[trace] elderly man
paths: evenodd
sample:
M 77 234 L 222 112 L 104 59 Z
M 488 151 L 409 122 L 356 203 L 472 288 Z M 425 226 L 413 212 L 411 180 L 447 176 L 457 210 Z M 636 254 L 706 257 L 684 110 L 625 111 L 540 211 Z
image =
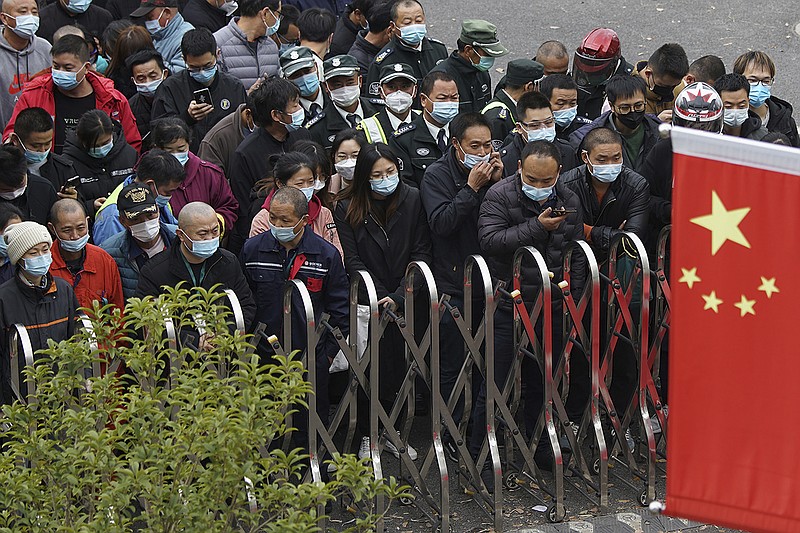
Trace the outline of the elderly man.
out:
M 135 295 L 141 297 L 149 295 L 156 296 L 161 293 L 164 286 L 174 287 L 182 282 L 190 288 L 199 286 L 208 289 L 220 284 L 220 290 L 231 288 L 238 298 L 242 308 L 246 326 L 251 324 L 256 311 L 256 306 L 250 289 L 235 255 L 219 247 L 220 235 L 219 221 L 213 208 L 207 204 L 200 202 L 191 202 L 182 208 L 178 221 L 177 238 L 168 249 L 156 256 L 142 268 L 138 286 Z
M 282 309 L 283 289 L 287 280 L 300 279 L 309 290 L 317 321 L 323 312 L 330 314 L 329 323 L 346 335 L 348 331 L 348 281 L 339 252 L 330 244 L 312 231 L 305 231 L 308 220 L 308 202 L 301 190 L 291 187 L 283 187 L 276 192 L 270 205 L 269 220 L 271 231 L 258 234 L 245 242 L 241 256 L 246 278 L 257 300 L 256 320 L 267 325 L 267 332 L 281 335 L 283 314 Z M 316 348 L 318 414 L 324 422 L 328 417 L 328 369 L 339 348 L 331 333 L 325 331 Z M 299 295 L 294 293 L 292 349 L 306 349 L 305 322 Z
M 57 201 L 50 210 L 49 230 L 57 237 L 56 245 L 51 248 L 53 262 L 50 270 L 52 274 L 65 280 L 72 286 L 81 307 L 91 308 L 94 301 L 99 301 L 101 305 L 111 303 L 122 309 L 124 304 L 121 280 L 118 268 L 113 258 L 106 252 L 97 246 L 88 243 L 89 237 L 89 221 L 82 203 L 76 200 L 67 198 Z

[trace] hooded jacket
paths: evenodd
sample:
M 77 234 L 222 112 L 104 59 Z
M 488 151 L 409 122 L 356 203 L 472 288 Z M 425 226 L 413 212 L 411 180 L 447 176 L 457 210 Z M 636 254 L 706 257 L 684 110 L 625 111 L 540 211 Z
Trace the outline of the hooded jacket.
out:
M 134 116 L 126 98 L 114 88 L 113 82 L 91 71 L 87 71 L 86 78 L 92 86 L 96 100 L 95 108 L 104 112 L 121 124 L 127 142 L 138 152 L 141 147 L 141 139 Z M 55 88 L 50 68 L 46 72 L 30 81 L 25 87 L 3 132 L 3 141 L 6 141 L 13 130 L 17 114 L 24 109 L 32 107 L 41 107 L 52 116 L 56 115 L 54 92 Z
M 16 103 L 28 81 L 32 79 L 35 74 L 51 66 L 52 62 L 50 54 L 51 46 L 47 41 L 35 35 L 23 50 L 19 51 L 12 47 L 5 38 L 4 30 L 0 30 L 0 123 L 5 124 L 9 119 Z
M 237 24 L 240 17 L 234 17 L 228 24 L 214 33 L 215 38 L 220 51 L 221 70 L 241 80 L 245 88 L 250 88 L 258 79 L 277 75 L 279 67 L 279 50 L 273 39 L 265 35 L 258 38 L 254 43 L 248 42 L 247 37 Z
M 649 152 L 660 138 L 658 128 L 661 123 L 654 115 L 645 114 L 641 124 L 644 129 L 644 137 L 638 157 L 634 162 L 630 160 L 627 149 L 623 146 L 623 162 L 625 166 L 638 172 L 644 164 L 644 162 Z M 570 135 L 569 141 L 580 160 L 584 137 L 593 129 L 604 127 L 618 131 L 614 124 L 611 110 L 607 111 L 591 123 L 580 128 Z M 624 143 L 626 138 L 622 136 Z
M 189 158 L 185 166 L 185 178 L 179 187 L 171 194 L 170 206 L 174 215 L 178 215 L 183 206 L 190 202 L 199 201 L 208 204 L 224 219 L 226 232 L 232 229 L 238 217 L 239 204 L 233 194 L 224 174 L 218 167 L 199 158 L 189 151 Z
M 241 114 L 247 104 L 243 103 L 237 107 L 236 111 L 230 114 L 218 122 L 205 136 L 202 140 L 197 154 L 200 159 L 219 166 L 226 176 L 230 174 L 231 168 L 230 163 L 236 149 L 244 139 L 243 126 Z
M 165 27 L 158 30 L 152 36 L 156 50 L 162 55 L 165 67 L 169 69 L 172 74 L 176 74 L 184 70 L 186 66 L 181 50 L 181 41 L 184 34 L 190 30 L 194 29 L 193 25 L 185 21 L 183 17 L 180 13 L 176 14 Z
M 793 111 L 791 104 L 772 95 L 766 102 L 769 110 L 769 120 L 766 128 L 771 132 L 781 133 L 787 136 L 794 147 L 800 147 L 800 137 L 798 133 L 797 125 L 792 115 Z
M 72 161 L 75 170 L 81 181 L 77 185 L 78 199 L 83 202 L 87 213 L 93 219 L 95 211 L 94 201 L 99 198 L 105 198 L 127 177 L 133 173 L 139 154 L 127 143 L 121 129 L 116 126 L 113 135 L 113 145 L 110 152 L 104 157 L 99 159 L 89 155 L 82 145 L 75 132 L 71 132 L 67 135 L 63 155 Z

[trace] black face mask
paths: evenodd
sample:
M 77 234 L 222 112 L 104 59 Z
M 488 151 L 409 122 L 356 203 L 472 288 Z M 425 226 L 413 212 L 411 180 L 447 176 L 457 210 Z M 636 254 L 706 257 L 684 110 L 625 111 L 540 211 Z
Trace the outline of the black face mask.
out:
M 665 86 L 655 85 L 651 91 L 660 98 L 660 102 L 664 103 L 669 102 L 674 100 L 674 96 L 673 89 L 675 88 Z
M 626 127 L 632 129 L 636 129 L 641 123 L 643 121 L 645 112 L 643 111 L 631 111 L 626 114 L 615 114 L 616 118 Z

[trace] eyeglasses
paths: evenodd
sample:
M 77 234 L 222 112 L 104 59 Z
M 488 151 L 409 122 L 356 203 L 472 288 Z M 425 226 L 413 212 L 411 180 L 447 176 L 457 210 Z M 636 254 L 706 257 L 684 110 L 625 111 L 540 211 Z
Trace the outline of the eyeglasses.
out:
M 767 78 L 761 79 L 751 78 L 747 78 L 748 83 L 752 86 L 756 86 L 760 84 L 763 86 L 767 87 L 771 86 L 774 82 L 774 78 L 768 77 Z
M 217 64 L 216 61 L 211 65 L 206 67 L 199 68 L 191 67 L 187 67 L 186 70 L 190 73 L 199 73 L 205 71 L 210 70 L 216 67 Z
M 631 112 L 631 111 L 640 112 L 644 111 L 646 107 L 646 102 L 637 102 L 632 105 L 625 104 L 614 107 L 618 110 L 620 114 L 627 114 Z
M 535 121 L 527 122 L 519 121 L 526 129 L 535 130 L 543 128 L 548 128 L 554 125 L 555 121 L 553 117 L 548 118 L 542 121 Z

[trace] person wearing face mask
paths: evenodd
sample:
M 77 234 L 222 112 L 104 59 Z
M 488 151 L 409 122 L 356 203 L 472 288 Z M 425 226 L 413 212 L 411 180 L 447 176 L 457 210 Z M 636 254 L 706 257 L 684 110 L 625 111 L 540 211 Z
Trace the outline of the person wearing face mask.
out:
M 252 115 L 252 101 L 248 95 L 248 102 L 239 105 L 235 112 L 220 120 L 206 135 L 201 142 L 197 155 L 200 159 L 218 166 L 226 176 L 230 171 L 231 160 L 236 149 L 241 142 L 255 131 L 255 126 Z
M 259 181 L 271 175 L 270 155 L 281 154 L 291 150 L 292 145 L 299 140 L 312 139 L 309 133 L 302 125 L 304 118 L 304 112 L 299 102 L 300 95 L 296 85 L 285 79 L 274 77 L 266 80 L 251 93 L 253 119 L 256 126 L 255 132 L 243 140 L 233 155 L 229 174 L 231 188 L 239 204 L 239 213 L 234 234 L 228 244 L 228 249 L 238 252 L 249 231 L 253 216 L 260 209 L 264 197 L 259 195 L 256 189 Z
M 245 326 L 249 331 L 255 314 L 256 306 L 253 296 L 236 256 L 220 246 L 221 232 L 218 219 L 213 207 L 201 202 L 192 202 L 187 204 L 181 212 L 178 219 L 177 237 L 165 251 L 155 256 L 142 267 L 135 293 L 135 297 L 156 296 L 162 293 L 164 287 L 177 287 L 181 282 L 187 288 L 201 287 L 208 290 L 216 286 L 216 291 L 221 292 L 226 289 L 231 289 L 237 296 L 244 316 Z
M 330 178 L 329 192 L 334 196 L 333 203 L 334 208 L 338 201 L 338 194 L 344 189 L 349 186 L 352 181 L 357 158 L 361 148 L 367 144 L 367 142 L 363 132 L 353 129 L 349 129 L 339 132 L 333 142 L 331 154 L 335 172 Z
M 518 120 L 517 111 L 517 103 L 523 95 L 535 90 L 535 86 L 543 77 L 543 66 L 538 62 L 527 59 L 516 59 L 509 62 L 506 69 L 505 86 L 496 92 L 494 98 L 480 111 L 489 121 L 492 131 L 492 136 L 496 150 L 501 147 L 505 139 L 514 129 Z
M 401 126 L 409 124 L 420 112 L 411 110 L 416 93 L 416 80 L 413 75 L 413 70 L 407 65 L 398 63 L 384 65 L 381 72 L 381 95 L 386 106 L 372 116 L 364 118 L 362 122 L 358 124 L 357 129 L 364 132 L 368 143 L 380 142 L 387 144 L 391 133 L 397 131 Z
M 50 72 L 46 71 L 29 82 L 25 90 L 20 94 L 13 113 L 4 130 L 3 139 L 7 141 L 13 130 L 16 117 L 22 110 L 31 107 L 39 107 L 55 118 L 54 152 L 61 154 L 68 130 L 74 130 L 80 117 L 89 109 L 99 109 L 121 124 L 128 144 L 138 151 L 141 147 L 141 138 L 132 112 L 126 98 L 113 87 L 113 82 L 89 70 L 89 49 L 83 38 L 73 35 L 66 35 L 57 41 L 51 50 L 52 68 Z
M 610 105 L 610 110 L 604 113 L 590 124 L 580 128 L 570 136 L 569 141 L 578 154 L 584 149 L 582 143 L 588 133 L 597 128 L 604 127 L 617 131 L 621 136 L 624 147 L 623 156 L 625 166 L 637 172 L 641 168 L 648 154 L 659 139 L 658 127 L 661 123 L 658 118 L 646 112 L 648 103 L 646 102 L 647 86 L 642 77 L 624 75 L 613 77 L 606 82 L 607 99 Z M 668 115 L 672 117 L 672 109 L 668 109 Z
M 371 6 L 367 21 L 367 27 L 358 32 L 352 45 L 348 51 L 343 52 L 356 58 L 363 78 L 367 78 L 370 66 L 376 56 L 389 41 L 391 37 L 391 22 L 390 15 L 392 2 L 377 2 Z M 363 86 L 361 92 L 366 93 L 367 86 Z
M 431 72 L 440 71 L 447 72 L 455 79 L 459 93 L 459 112 L 479 112 L 488 104 L 492 97 L 490 71 L 496 59 L 508 54 L 508 50 L 499 42 L 495 25 L 483 20 L 465 20 L 462 24 L 460 37 L 457 42 L 457 49 L 446 59 L 435 66 Z
M 374 97 L 379 96 L 380 88 L 380 70 L 384 63 L 403 63 L 411 66 L 418 83 L 438 64 L 448 58 L 447 48 L 443 43 L 427 36 L 427 28 L 424 10 L 420 2 L 416 0 L 400 0 L 392 4 L 390 15 L 391 22 L 390 31 L 392 36 L 390 40 L 375 57 L 370 67 L 366 80 L 367 94 Z
M 18 96 L 33 76 L 50 65 L 50 53 L 51 45 L 44 39 L 35 35 L 40 23 L 38 6 L 35 0 L 10 0 L 3 2 L 0 12 L 0 21 L 3 25 L 0 35 L 0 88 L 0 123 L 4 124 L 9 120 Z
M 687 56 L 683 48 L 678 43 L 667 43 L 658 48 L 647 61 L 638 61 L 632 75 L 641 77 L 646 82 L 646 112 L 655 115 L 663 122 L 671 121 L 672 105 L 674 98 L 674 90 L 682 81 L 689 71 L 689 65 Z
M 141 270 L 154 256 L 170 247 L 176 239 L 177 225 L 167 224 L 160 220 L 159 209 L 149 187 L 139 183 L 132 183 L 121 190 L 116 202 L 119 224 L 122 230 L 105 240 L 100 245 L 114 260 L 119 270 L 125 301 L 134 296 L 138 286 Z
M 749 51 L 739 56 L 734 63 L 733 72 L 744 76 L 750 85 L 749 96 L 750 109 L 757 114 L 770 133 L 781 133 L 789 138 L 792 146 L 800 147 L 800 140 L 796 122 L 793 117 L 793 109 L 790 103 L 777 97 L 772 94 L 772 88 L 775 80 L 776 70 L 774 62 L 764 51 Z
M 93 220 L 96 211 L 105 201 L 108 196 L 127 177 L 133 173 L 139 155 L 126 141 L 118 123 L 114 123 L 104 112 L 96 110 L 89 110 L 79 120 L 75 133 L 68 134 L 63 155 L 72 161 L 75 170 L 80 179 L 73 184 L 77 191 L 77 197 L 83 204 L 85 210 Z
M 450 136 L 448 123 L 458 114 L 459 92 L 455 81 L 451 75 L 445 72 L 431 72 L 423 80 L 420 86 L 422 109 L 422 114 L 417 116 L 410 124 L 401 126 L 390 136 L 389 145 L 400 159 L 400 171 L 402 179 L 412 187 L 419 187 L 426 169 L 443 155 L 448 148 Z
M 97 211 L 92 229 L 93 242 L 100 247 L 106 241 L 125 229 L 125 225 L 120 221 L 118 199 L 124 190 L 134 184 L 148 188 L 156 202 L 157 211 L 163 224 L 177 225 L 177 219 L 170 208 L 170 198 L 174 191 L 181 185 L 185 176 L 184 169 L 173 155 L 163 150 L 153 148 L 142 156 L 136 168 L 136 174 L 128 177 L 110 194 L 105 202 Z
M 399 161 L 392 149 L 381 143 L 364 145 L 359 154 L 352 182 L 341 194 L 334 215 L 344 251 L 346 271 L 354 278 L 360 269 L 369 272 L 375 284 L 379 308 L 393 304 L 404 310 L 405 274 L 407 265 L 413 261 L 431 262 L 431 244 L 427 221 L 419 190 L 403 182 L 399 176 Z M 402 336 L 396 323 L 390 322 L 380 341 L 379 347 L 381 354 L 379 363 L 380 400 L 387 412 L 393 404 L 406 371 Z M 360 434 L 368 435 L 368 406 L 366 396 L 360 394 L 358 407 L 359 415 L 357 426 Z M 363 436 L 359 452 L 359 458 L 370 457 L 369 436 Z M 384 449 L 399 457 L 399 451 L 389 442 Z M 408 454 L 413 461 L 417 456 L 416 451 L 407 445 Z M 427 312 L 420 311 L 416 316 L 421 320 L 427 320 Z M 362 296 L 359 303 L 366 304 Z
M 328 314 L 330 326 L 338 327 L 346 337 L 349 331 L 349 284 L 339 251 L 314 232 L 307 230 L 308 206 L 305 194 L 293 187 L 282 187 L 273 196 L 269 218 L 270 230 L 260 233 L 246 241 L 240 257 L 246 278 L 256 302 L 255 322 L 268 324 L 268 332 L 283 339 L 283 315 L 282 311 L 283 293 L 287 280 L 298 280 L 307 287 L 317 321 L 323 313 Z M 315 391 L 319 416 L 325 424 L 329 417 L 328 395 L 328 369 L 339 348 L 332 334 L 326 330 L 322 335 L 316 347 L 317 387 Z M 305 331 L 306 318 L 299 311 L 302 307 L 299 294 L 296 290 L 293 294 L 292 335 L 291 344 L 293 349 L 305 350 L 307 346 Z M 264 342 L 258 347 L 263 362 L 267 363 L 274 351 Z M 305 415 L 301 414 L 297 417 L 302 433 Z M 302 439 L 297 439 L 298 445 L 303 446 Z
M 545 96 L 538 92 L 530 92 L 522 96 L 516 104 L 518 120 L 514 129 L 504 141 L 503 145 L 499 152 L 505 171 L 505 175 L 512 175 L 519 161 L 520 155 L 528 143 L 539 140 L 544 140 L 552 143 L 560 150 L 562 171 L 569 170 L 578 166 L 578 162 L 574 150 L 569 143 L 556 137 L 556 129 L 555 119 L 548 100 Z
M 280 55 L 286 51 L 299 45 L 299 30 L 297 26 L 297 21 L 301 13 L 296 6 L 286 3 L 282 3 L 280 21 L 277 32 L 269 36 L 277 46 Z
M 140 6 L 130 14 L 131 18 L 135 21 L 143 24 L 152 37 L 157 51 L 162 55 L 165 65 L 171 73 L 176 74 L 185 69 L 186 65 L 181 48 L 181 42 L 183 35 L 195 27 L 184 19 L 178 9 L 178 0 L 141 0 Z
M 299 45 L 307 48 L 311 50 L 317 67 L 317 71 L 321 82 L 324 81 L 323 74 L 323 60 L 329 56 L 331 42 L 336 23 L 336 19 L 330 9 L 316 7 L 312 7 L 307 9 L 302 10 L 297 22 L 297 26 L 299 31 Z
M 153 103 L 156 91 L 163 81 L 169 76 L 169 72 L 165 67 L 161 55 L 154 49 L 143 49 L 128 57 L 125 64 L 131 70 L 131 79 L 136 89 L 136 94 L 129 98 L 129 103 L 136 120 L 138 129 L 143 140 L 143 152 L 152 147 L 149 137 Z
M 339 18 L 334 31 L 330 47 L 329 54 L 332 56 L 348 54 L 360 31 L 369 29 L 368 17 L 373 6 L 377 3 L 376 0 L 353 0 L 348 3 L 345 13 Z
M 553 282 L 558 283 L 562 278 L 563 253 L 571 243 L 583 239 L 583 222 L 578 197 L 564 185 L 559 150 L 550 142 L 538 140 L 527 144 L 522 152 L 512 175 L 493 185 L 485 195 L 477 221 L 477 239 L 493 278 L 504 281 L 507 287 L 512 286 L 512 268 L 514 254 L 520 246 L 532 246 L 542 254 L 548 268 L 553 274 Z M 498 303 L 494 317 L 495 382 L 502 387 L 514 359 L 513 308 L 510 299 L 502 298 Z M 525 384 L 524 415 L 526 432 L 529 439 L 543 404 L 543 378 L 536 363 L 527 358 L 522 364 L 522 379 Z M 486 402 L 486 383 L 480 385 L 479 394 L 472 411 L 473 429 L 469 447 L 475 457 L 485 439 Z M 554 355 L 560 352 L 562 302 L 554 297 L 552 306 Z M 533 267 L 523 264 L 521 293 L 527 304 L 534 293 L 537 276 Z M 541 469 L 552 470 L 552 453 L 549 442 L 539 442 L 534 458 Z M 574 268 L 571 288 L 574 294 L 581 294 L 580 268 Z M 569 416 L 579 422 L 583 407 L 572 409 L 568 401 L 567 406 Z M 490 491 L 494 489 L 492 472 L 484 471 L 481 476 Z M 572 369 L 570 391 L 582 374 Z M 564 208 L 568 214 L 554 216 L 553 210 Z M 573 365 L 581 363 L 573 357 Z M 541 335 L 541 324 L 536 328 Z
M 724 75 L 717 79 L 713 86 L 721 99 L 724 109 L 722 133 L 728 135 L 756 140 L 761 140 L 769 133 L 758 114 L 749 108 L 749 94 L 751 87 L 746 78 L 740 74 L 732 73 Z
M 213 126 L 223 118 L 235 111 L 239 104 L 246 102 L 247 95 L 241 81 L 226 73 L 219 71 L 216 55 L 217 47 L 214 37 L 206 28 L 188 31 L 182 38 L 181 47 L 187 66 L 185 70 L 171 76 L 163 81 L 155 96 L 152 109 L 152 120 L 168 117 L 178 117 L 191 127 L 192 137 L 189 149 L 194 152 L 198 151 L 200 141 Z M 198 101 L 195 92 L 207 88 L 211 96 L 211 102 Z
M 90 34 L 100 36 L 108 25 L 114 20 L 110 12 L 102 7 L 93 4 L 91 0 L 58 0 L 42 7 L 39 14 L 41 18 L 39 27 L 35 34 L 51 43 L 55 44 L 54 34 L 59 28 L 69 25 L 78 25 Z
M 306 197 L 308 202 L 307 227 L 335 247 L 341 256 L 344 255 L 331 211 L 321 203 L 315 192 L 315 172 L 312 161 L 306 155 L 299 152 L 290 152 L 277 157 L 273 167 L 275 186 L 265 200 L 261 210 L 254 216 L 248 237 L 252 237 L 258 234 L 270 231 L 270 206 L 273 198 L 278 191 L 285 187 L 293 187 L 302 191 Z
M 245 87 L 250 88 L 258 80 L 278 74 L 279 49 L 272 37 L 279 29 L 282 17 L 280 0 L 241 0 L 237 17 L 233 17 L 227 25 L 215 32 L 214 36 L 220 51 L 219 57 L 222 70 L 241 80 Z
M 81 202 L 71 199 L 61 199 L 53 205 L 50 214 L 49 229 L 56 238 L 51 250 L 53 260 L 50 271 L 54 276 L 64 279 L 71 285 L 81 307 L 92 308 L 95 300 L 101 305 L 113 304 L 120 309 L 124 309 L 124 300 L 119 270 L 113 258 L 106 252 L 97 246 L 88 243 L 89 237 L 89 220 Z
M 181 13 L 185 21 L 191 24 L 196 28 L 205 28 L 214 33 L 226 26 L 234 13 L 239 9 L 239 3 L 235 0 L 187 0 L 182 8 Z
M 69 159 L 61 155 L 53 153 L 51 149 L 54 135 L 53 119 L 44 109 L 33 107 L 22 110 L 17 117 L 14 126 L 14 130 L 9 139 L 12 144 L 24 152 L 29 176 L 33 175 L 47 179 L 57 191 L 66 185 L 68 181 L 77 177 L 77 173 Z
M 21 211 L 12 205 L 8 204 L 0 204 L 0 286 L 13 277 L 15 269 L 8 259 L 7 249 L 7 245 L 3 237 L 4 232 L 9 226 L 23 221 L 23 215 Z
M 376 113 L 379 105 L 383 104 L 383 100 L 372 98 L 364 98 L 360 96 L 362 80 L 357 62 L 352 56 L 343 55 L 324 60 L 324 87 L 330 98 L 331 102 L 315 117 L 307 123 L 306 127 L 314 140 L 321 144 L 326 150 L 330 150 L 333 140 L 338 132 L 344 129 L 356 127 L 363 119 Z
M 55 188 L 48 180 L 34 174 L 28 174 L 27 168 L 28 164 L 23 151 L 19 148 L 11 144 L 0 145 L 0 204 L 9 204 L 20 210 L 26 219 L 46 224 L 50 208 L 58 199 Z
M 49 339 L 56 343 L 69 339 L 74 334 L 79 304 L 69 283 L 51 274 L 49 270 L 52 259 L 51 251 L 52 239 L 46 227 L 35 222 L 25 221 L 7 227 L 4 234 L 9 262 L 15 267 L 15 276 L 0 287 L 0 329 L 3 333 L 0 344 L 0 399 L 4 405 L 12 402 L 9 344 L 6 333 L 13 324 L 26 325 L 33 352 L 47 347 Z M 25 367 L 25 362 L 20 360 L 20 368 Z
M 298 46 L 290 49 L 280 56 L 280 65 L 284 78 L 296 85 L 300 94 L 300 103 L 304 111 L 304 125 L 321 113 L 331 102 L 327 92 L 322 87 L 314 55 L 310 49 L 304 46 Z
M 153 123 L 151 135 L 154 147 L 169 153 L 184 167 L 185 177 L 177 187 L 170 192 L 169 205 L 173 214 L 178 217 L 184 205 L 193 202 L 202 202 L 212 206 L 220 219 L 221 229 L 223 236 L 233 228 L 238 216 L 239 205 L 224 174 L 218 167 L 199 158 L 189 148 L 189 129 L 183 121 L 175 117 L 157 120 Z
M 563 74 L 552 74 L 543 79 L 539 85 L 539 92 L 549 100 L 556 124 L 556 137 L 567 142 L 571 134 L 583 126 L 592 122 L 591 120 L 578 114 L 578 87 L 571 76 Z

